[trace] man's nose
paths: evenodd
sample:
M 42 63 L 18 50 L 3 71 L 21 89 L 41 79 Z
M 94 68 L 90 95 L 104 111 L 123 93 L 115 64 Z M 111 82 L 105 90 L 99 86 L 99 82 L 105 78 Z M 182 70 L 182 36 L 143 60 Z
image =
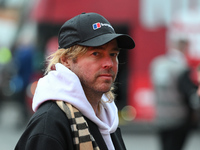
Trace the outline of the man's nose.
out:
M 107 57 L 104 58 L 103 63 L 103 68 L 112 68 L 113 66 L 113 62 L 112 58 L 107 56 Z

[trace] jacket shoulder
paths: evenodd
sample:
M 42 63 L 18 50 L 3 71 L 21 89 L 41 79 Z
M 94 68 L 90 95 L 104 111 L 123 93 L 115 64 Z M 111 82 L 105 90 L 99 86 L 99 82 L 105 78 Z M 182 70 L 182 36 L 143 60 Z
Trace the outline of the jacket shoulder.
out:
M 16 147 L 20 146 L 22 150 L 27 146 L 34 147 L 37 149 L 40 149 L 36 147 L 39 146 L 41 150 L 42 149 L 52 149 L 54 145 L 50 146 L 53 142 L 57 147 L 63 147 L 63 149 L 73 149 L 73 145 L 71 132 L 69 122 L 66 116 L 63 111 L 59 108 L 55 102 L 51 101 L 46 101 L 48 102 L 43 103 L 33 115 L 30 120 Z

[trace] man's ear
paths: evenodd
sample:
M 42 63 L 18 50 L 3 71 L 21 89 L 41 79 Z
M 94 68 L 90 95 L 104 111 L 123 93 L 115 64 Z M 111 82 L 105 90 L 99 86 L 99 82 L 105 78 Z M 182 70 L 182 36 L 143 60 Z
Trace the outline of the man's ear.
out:
M 70 61 L 66 56 L 62 56 L 60 60 L 62 64 L 68 68 L 69 70 L 70 68 Z

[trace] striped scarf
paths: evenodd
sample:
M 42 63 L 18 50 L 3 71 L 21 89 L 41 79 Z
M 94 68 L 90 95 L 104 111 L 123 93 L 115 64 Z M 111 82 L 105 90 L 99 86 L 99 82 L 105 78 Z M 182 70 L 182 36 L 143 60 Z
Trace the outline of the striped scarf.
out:
M 69 120 L 73 136 L 73 141 L 75 146 L 75 150 L 100 150 L 95 140 L 92 135 L 91 135 L 89 131 L 87 122 L 86 122 L 81 113 L 81 112 L 70 104 L 62 101 L 56 101 L 57 105 L 64 111 Z

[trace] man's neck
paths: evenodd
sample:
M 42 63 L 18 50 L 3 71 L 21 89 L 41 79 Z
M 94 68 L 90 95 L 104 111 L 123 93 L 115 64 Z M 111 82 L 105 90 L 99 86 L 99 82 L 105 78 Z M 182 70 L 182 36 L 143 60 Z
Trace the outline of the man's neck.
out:
M 103 94 L 101 93 L 86 92 L 85 93 L 85 94 L 89 102 L 93 108 L 95 112 L 95 113 L 98 117 L 99 108 L 99 104 L 101 100 Z

